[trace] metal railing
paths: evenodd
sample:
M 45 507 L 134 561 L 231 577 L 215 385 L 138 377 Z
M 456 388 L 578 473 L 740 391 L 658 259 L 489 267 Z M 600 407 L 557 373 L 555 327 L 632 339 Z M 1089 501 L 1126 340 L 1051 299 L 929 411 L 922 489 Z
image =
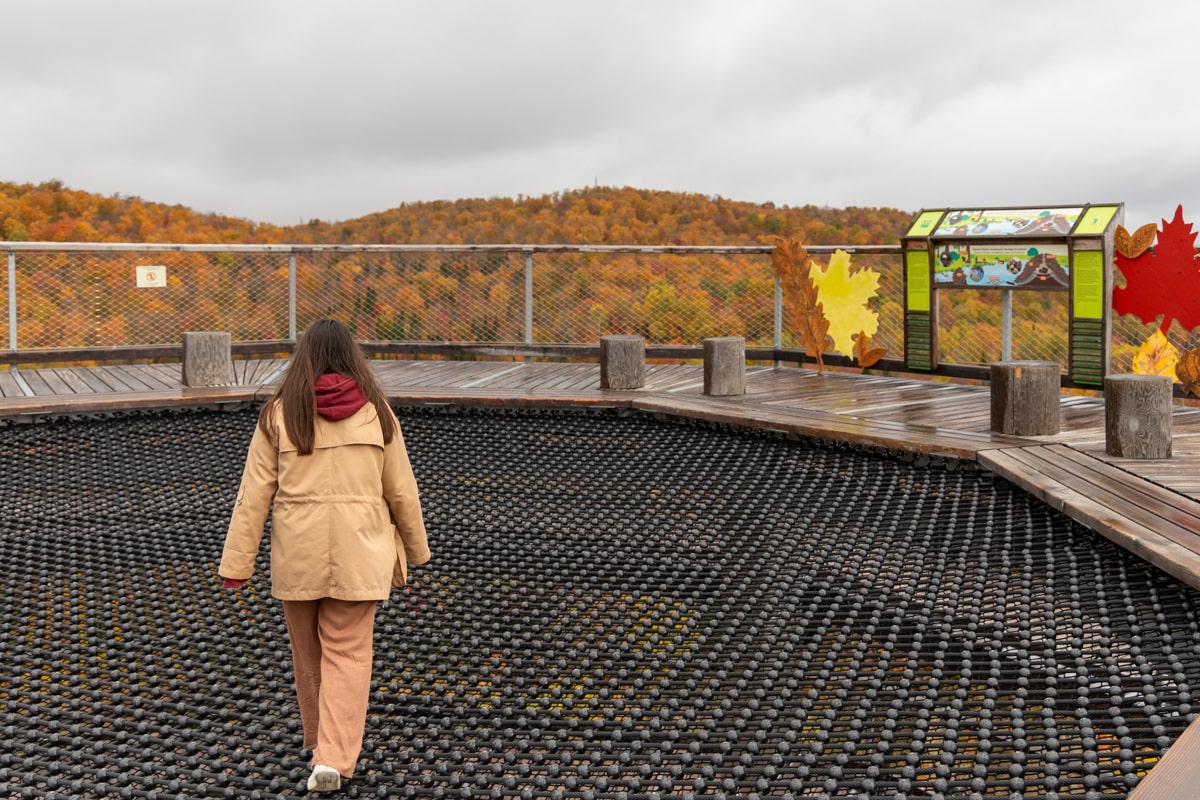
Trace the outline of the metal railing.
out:
M 744 335 L 748 347 L 803 354 L 785 312 L 771 263 L 772 246 L 664 247 L 550 245 L 193 245 L 0 242 L 7 259 L 7 278 L 0 290 L 6 316 L 0 324 L 0 340 L 9 346 L 2 360 L 12 363 L 75 356 L 103 361 L 103 352 L 130 350 L 168 354 L 189 330 L 228 330 L 237 344 L 294 343 L 298 331 L 322 315 L 346 320 L 360 340 L 391 344 L 399 352 L 440 352 L 432 344 L 473 345 L 494 350 L 503 345 L 525 345 L 525 353 L 552 352 L 546 345 L 596 345 L 603 334 L 642 334 L 650 347 L 695 346 L 709 336 Z M 981 366 L 1004 357 L 1066 361 L 1066 292 L 1013 292 L 1013 313 L 1006 313 L 1005 292 L 939 292 L 939 358 L 943 365 Z M 810 246 L 811 255 L 823 263 L 838 248 L 851 253 L 853 268 L 871 268 L 880 274 L 878 293 L 867 302 L 880 323 L 871 345 L 886 348 L 888 362 L 898 367 L 903 351 L 903 276 L 899 246 Z

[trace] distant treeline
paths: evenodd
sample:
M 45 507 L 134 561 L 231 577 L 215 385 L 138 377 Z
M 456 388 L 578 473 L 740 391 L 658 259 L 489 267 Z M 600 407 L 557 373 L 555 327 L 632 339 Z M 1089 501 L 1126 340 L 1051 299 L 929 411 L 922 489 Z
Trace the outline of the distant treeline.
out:
M 697 194 L 627 188 L 597 187 L 559 192 L 542 196 L 415 202 L 355 219 L 332 223 L 316 219 L 286 228 L 118 194 L 106 196 L 68 188 L 59 180 L 36 184 L 0 183 L 0 238 L 8 241 L 314 244 L 522 244 L 699 245 L 772 244 L 778 236 L 798 238 L 808 244 L 897 244 L 913 214 L 890 208 L 833 208 L 810 205 L 796 207 L 731 200 Z

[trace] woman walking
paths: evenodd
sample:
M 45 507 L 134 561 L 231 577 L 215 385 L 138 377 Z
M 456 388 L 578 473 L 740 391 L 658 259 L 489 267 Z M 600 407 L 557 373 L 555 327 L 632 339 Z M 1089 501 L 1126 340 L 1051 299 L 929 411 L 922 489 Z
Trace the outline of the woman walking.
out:
M 345 324 L 324 318 L 303 332 L 280 386 L 262 409 L 251 441 L 218 572 L 227 588 L 240 588 L 251 575 L 272 501 L 271 594 L 282 601 L 290 642 L 306 750 L 312 749 L 309 791 L 333 791 L 353 775 L 362 745 L 371 680 L 375 604 L 405 582 L 407 565 L 425 563 L 430 557 L 417 486 L 397 420 L 362 353 Z

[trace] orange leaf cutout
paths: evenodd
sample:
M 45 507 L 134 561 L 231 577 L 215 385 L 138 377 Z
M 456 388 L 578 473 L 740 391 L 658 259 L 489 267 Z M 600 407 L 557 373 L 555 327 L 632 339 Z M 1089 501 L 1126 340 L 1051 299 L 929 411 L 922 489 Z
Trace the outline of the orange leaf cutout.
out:
M 870 338 L 864 331 L 860 331 L 856 339 L 855 346 L 855 357 L 860 367 L 865 368 L 872 366 L 878 362 L 887 352 L 886 348 L 869 348 Z
M 1116 249 L 1122 256 L 1132 259 L 1142 255 L 1152 244 L 1157 233 L 1157 227 L 1155 223 L 1148 223 L 1141 226 L 1131 235 L 1122 225 L 1118 225 L 1115 234 L 1115 243 Z
M 1132 367 L 1134 373 L 1175 377 L 1179 353 L 1177 348 L 1169 342 L 1161 330 L 1155 330 L 1138 349 L 1134 356 Z
M 823 371 L 823 354 L 826 350 L 829 322 L 825 319 L 823 306 L 818 300 L 818 291 L 810 273 L 812 262 L 805 247 L 796 239 L 779 239 L 772 253 L 772 266 L 781 283 L 785 310 L 797 329 L 797 334 L 807 353 L 816 359 L 818 372 Z
M 1200 397 L 1200 349 L 1193 349 L 1184 352 L 1176 365 L 1175 372 L 1177 377 L 1182 384 L 1185 392 Z

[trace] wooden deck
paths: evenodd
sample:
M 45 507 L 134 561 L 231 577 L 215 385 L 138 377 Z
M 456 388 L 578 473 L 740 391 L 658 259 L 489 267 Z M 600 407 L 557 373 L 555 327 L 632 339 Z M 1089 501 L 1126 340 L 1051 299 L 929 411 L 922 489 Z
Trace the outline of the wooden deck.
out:
M 1149 462 L 1106 456 L 1103 398 L 1062 395 L 1060 435 L 1021 438 L 990 433 L 990 395 L 987 387 L 796 368 L 747 367 L 746 395 L 719 398 L 704 396 L 701 366 L 648 365 L 645 388 L 633 391 L 602 391 L 597 363 L 553 363 L 380 360 L 373 363 L 383 386 L 395 404 L 442 404 L 538 407 L 605 406 L 760 428 L 917 454 L 917 459 L 969 460 L 989 469 L 1194 588 L 1200 589 L 1200 408 L 1176 406 L 1173 421 L 1173 457 Z M 0 418 L 31 420 L 49 415 L 247 403 L 267 398 L 287 364 L 270 358 L 235 361 L 237 385 L 210 389 L 182 388 L 178 364 L 167 364 L 0 371 Z M 1137 800 L 1189 798 L 1200 776 L 1200 720 L 1196 721 L 1131 796 Z

